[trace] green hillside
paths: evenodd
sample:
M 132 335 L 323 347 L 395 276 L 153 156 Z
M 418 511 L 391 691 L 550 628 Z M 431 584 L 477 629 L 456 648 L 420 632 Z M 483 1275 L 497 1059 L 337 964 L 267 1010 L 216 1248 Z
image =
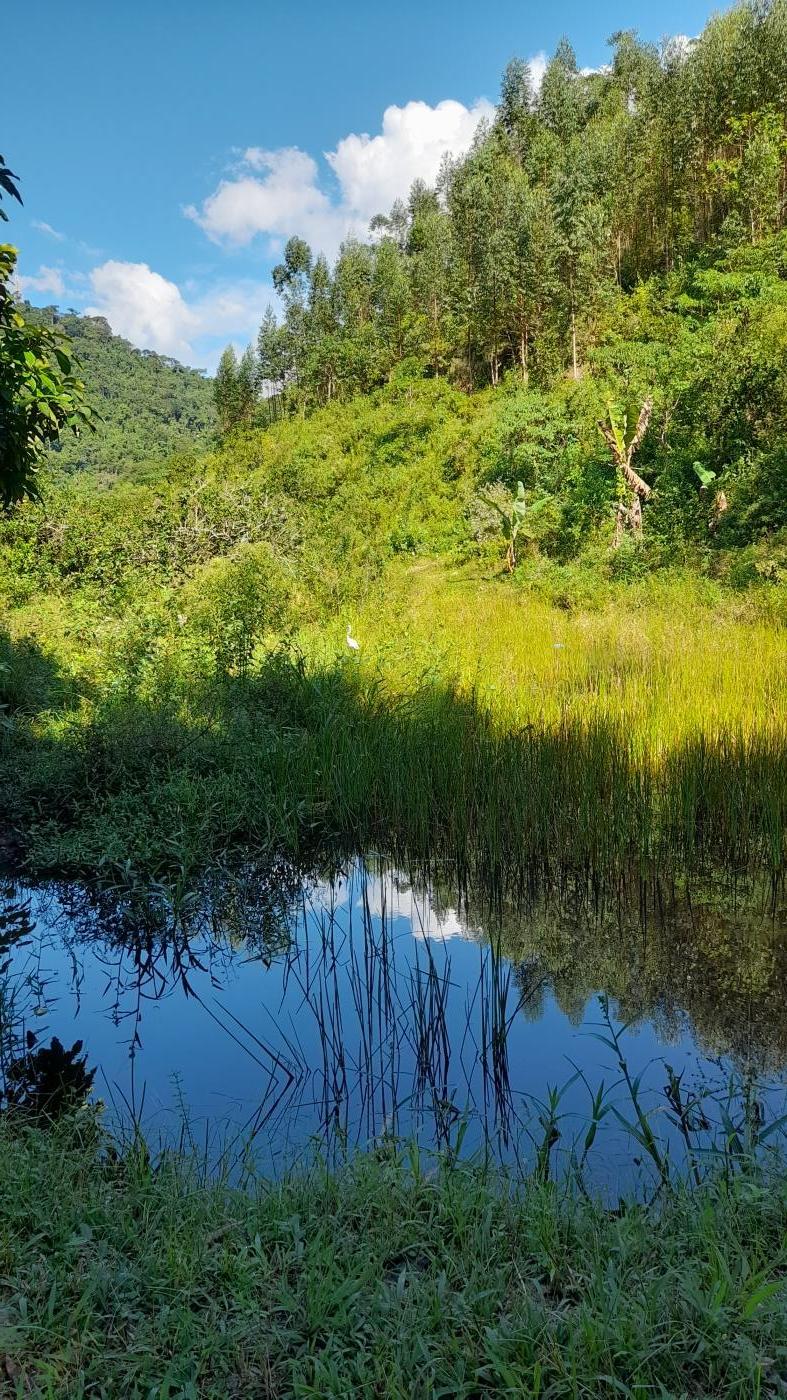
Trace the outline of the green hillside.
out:
M 52 454 L 54 463 L 66 471 L 87 469 L 113 475 L 148 463 L 159 462 L 176 453 L 208 443 L 215 424 L 212 384 L 201 372 L 185 367 L 172 358 L 137 349 L 112 331 L 104 318 L 61 313 L 52 307 L 39 309 L 27 306 L 23 309 L 28 320 L 56 324 L 72 341 L 89 400 L 100 416 L 95 433 L 86 433 L 77 438 L 65 434 Z

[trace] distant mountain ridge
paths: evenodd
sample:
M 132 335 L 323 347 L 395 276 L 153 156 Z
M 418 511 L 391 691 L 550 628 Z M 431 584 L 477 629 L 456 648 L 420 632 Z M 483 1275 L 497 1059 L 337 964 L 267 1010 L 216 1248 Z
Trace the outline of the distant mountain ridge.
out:
M 105 318 L 59 312 L 54 306 L 39 308 L 26 305 L 24 309 L 27 318 L 59 325 L 71 339 L 91 403 L 101 416 L 96 432 L 76 438 L 66 433 L 53 455 L 58 465 L 66 471 L 87 470 L 118 475 L 148 463 L 159 462 L 181 451 L 206 446 L 215 427 L 212 381 L 196 370 L 155 352 L 137 349 L 126 340 L 114 334 Z

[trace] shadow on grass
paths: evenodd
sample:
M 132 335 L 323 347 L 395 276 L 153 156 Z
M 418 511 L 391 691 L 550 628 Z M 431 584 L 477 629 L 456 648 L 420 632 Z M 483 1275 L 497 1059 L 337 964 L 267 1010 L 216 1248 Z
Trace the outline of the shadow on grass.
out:
M 55 661 L 50 657 L 30 638 L 14 640 L 7 631 L 0 627 L 0 722 L 8 723 L 16 716 L 31 717 L 52 706 L 59 707 L 69 701 L 70 689 Z
M 376 849 L 426 865 L 449 862 L 461 884 L 482 882 L 491 890 L 520 889 L 573 872 L 593 882 L 644 866 L 675 872 L 722 867 L 731 879 L 757 869 L 777 881 L 783 871 L 787 825 L 787 748 L 764 736 L 698 737 L 657 758 L 621 725 L 600 721 L 502 729 L 474 697 L 435 680 L 425 680 L 417 690 L 398 695 L 351 662 L 315 669 L 290 652 L 274 653 L 250 676 L 182 685 L 168 697 L 143 702 L 131 692 L 98 701 L 89 716 L 68 703 L 67 688 L 26 645 L 8 662 L 18 704 L 6 722 L 0 755 L 0 791 L 6 826 L 39 869 L 98 871 L 130 865 L 156 879 L 165 873 L 185 884 L 199 870 L 234 848 L 280 849 L 299 862 L 328 847 L 348 853 Z M 55 697 L 62 709 L 42 716 Z

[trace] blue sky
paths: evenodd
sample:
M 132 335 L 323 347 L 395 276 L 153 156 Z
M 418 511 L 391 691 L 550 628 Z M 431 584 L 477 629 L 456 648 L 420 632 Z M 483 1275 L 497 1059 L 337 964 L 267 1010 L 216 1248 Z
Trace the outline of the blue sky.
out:
M 430 178 L 444 150 L 466 147 L 478 119 L 491 111 L 506 60 L 515 54 L 539 61 L 567 33 L 583 66 L 599 66 L 608 56 L 606 39 L 615 29 L 635 27 L 646 39 L 699 32 L 713 7 L 690 0 L 648 6 L 637 0 L 537 4 L 506 0 L 487 6 L 463 0 L 398 0 L 398 4 L 350 3 L 274 5 L 257 0 L 74 0 L 12 1 L 4 31 L 12 53 L 0 96 L 0 150 L 21 179 L 25 208 L 14 208 L 5 235 L 19 245 L 21 286 L 32 301 L 99 311 L 133 342 L 211 369 L 225 343 L 246 344 L 272 298 L 270 271 L 287 236 L 298 231 L 331 254 L 348 232 L 358 232 L 418 175 Z

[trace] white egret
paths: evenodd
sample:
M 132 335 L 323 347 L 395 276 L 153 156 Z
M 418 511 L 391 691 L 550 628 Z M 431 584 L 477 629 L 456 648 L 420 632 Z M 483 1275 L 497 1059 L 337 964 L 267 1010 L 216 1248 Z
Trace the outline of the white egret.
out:
M 351 627 L 348 623 L 346 637 L 347 646 L 353 651 L 357 653 L 360 649 L 360 643 L 351 635 Z

